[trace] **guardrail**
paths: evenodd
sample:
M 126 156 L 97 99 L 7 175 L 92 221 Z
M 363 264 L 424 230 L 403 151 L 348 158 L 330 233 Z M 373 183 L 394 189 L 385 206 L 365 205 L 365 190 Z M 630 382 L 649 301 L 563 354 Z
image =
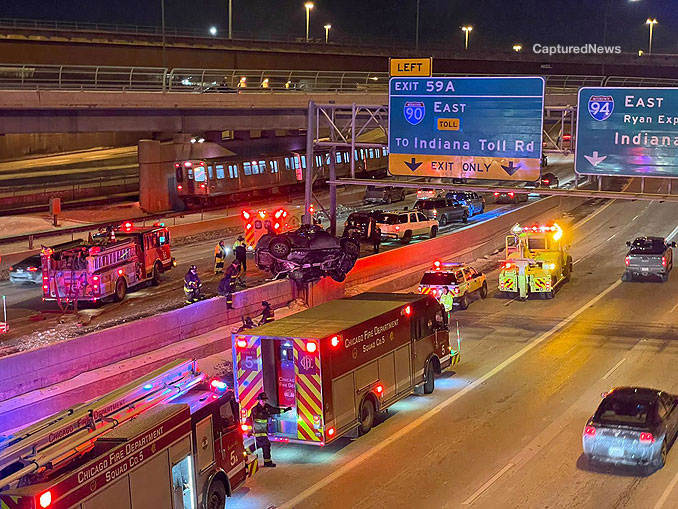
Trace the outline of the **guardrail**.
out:
M 389 75 L 384 72 L 279 70 L 204 69 L 147 67 L 83 66 L 76 65 L 0 64 L 0 90 L 37 90 L 126 91 L 196 93 L 347 92 L 361 91 L 378 93 L 387 91 Z M 576 92 L 582 86 L 678 86 L 677 79 L 611 76 L 546 75 L 546 89 L 550 93 Z M 490 76 L 486 74 L 443 73 L 437 77 Z

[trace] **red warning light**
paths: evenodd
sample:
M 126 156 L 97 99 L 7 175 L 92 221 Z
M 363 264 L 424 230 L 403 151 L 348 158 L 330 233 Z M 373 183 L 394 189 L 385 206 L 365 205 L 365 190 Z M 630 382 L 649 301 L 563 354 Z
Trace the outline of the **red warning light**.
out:
M 241 423 L 241 429 L 243 432 L 247 432 L 249 428 L 249 426 L 248 425 L 243 423 L 242 425 Z
M 335 433 L 335 429 L 332 427 L 331 427 L 327 429 L 327 435 L 328 437 L 332 437 Z
M 376 393 L 381 395 L 383 392 L 383 386 L 380 384 L 375 387 L 375 389 Z
M 183 188 L 183 186 L 181 185 L 177 185 L 177 189 L 180 190 L 184 189 Z
M 123 269 L 118 269 L 117 273 L 119 274 L 117 275 L 122 275 L 123 273 Z
M 407 305 L 404 309 L 404 313 L 406 316 L 410 316 L 412 311 L 412 310 L 410 305 Z
M 437 261 L 434 261 L 434 266 L 436 269 L 440 269 L 441 265 L 441 262 L 439 260 L 435 260 Z
M 333 336 L 330 341 L 332 346 L 332 347 L 336 347 L 339 345 L 340 341 L 339 337 L 337 336 Z
M 238 339 L 236 345 L 237 343 L 237 347 L 242 348 L 248 347 L 247 346 L 247 341 L 243 339 Z
M 192 166 L 192 163 L 190 161 L 186 161 L 185 163 L 184 161 L 184 166 L 187 167 L 187 168 Z
M 266 215 L 266 211 L 261 210 L 259 211 L 258 212 L 258 213 L 261 219 L 265 219 Z
M 250 219 L 251 215 L 248 211 L 243 210 L 242 213 L 243 219 L 248 220 Z

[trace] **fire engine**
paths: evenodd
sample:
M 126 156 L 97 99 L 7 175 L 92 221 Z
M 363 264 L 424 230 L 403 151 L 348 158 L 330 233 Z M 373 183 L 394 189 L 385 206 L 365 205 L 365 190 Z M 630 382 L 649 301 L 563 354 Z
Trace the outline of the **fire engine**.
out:
M 177 360 L 102 397 L 71 408 L 20 430 L 0 441 L 0 507 L 11 509 L 80 509 L 159 508 L 165 509 L 224 508 L 225 500 L 257 469 L 256 457 L 246 452 L 238 420 L 238 407 L 233 394 L 222 380 L 210 379 L 197 369 L 195 361 Z
M 96 302 L 108 298 L 118 301 L 124 298 L 128 289 L 148 281 L 155 285 L 159 284 L 161 274 L 177 265 L 171 254 L 170 232 L 163 224 L 157 224 L 152 227 L 136 227 L 128 221 L 119 227 L 96 235 L 89 241 L 84 241 L 73 247 L 62 249 L 43 248 L 41 253 L 42 269 L 43 301 L 53 300 L 67 304 L 82 301 Z
M 353 297 L 335 300 L 232 336 L 233 348 L 235 388 L 241 408 L 241 420 L 244 427 L 260 392 L 265 391 L 272 405 L 291 407 L 292 411 L 277 416 L 269 424 L 269 439 L 280 442 L 294 442 L 323 446 L 348 433 L 368 433 L 377 414 L 419 389 L 426 395 L 434 390 L 434 375 L 459 361 L 459 351 L 451 348 L 448 329 L 442 325 L 441 305 L 430 295 L 364 293 Z
M 499 276 L 499 290 L 508 296 L 517 296 L 524 300 L 529 294 L 543 295 L 547 298 L 552 298 L 557 288 L 569 280 L 572 272 L 572 257 L 568 254 L 564 236 L 564 230 L 556 223 L 544 225 L 522 226 L 517 224 L 511 229 L 512 234 L 506 237 L 506 259 L 501 268 Z
M 264 210 L 253 211 L 251 210 L 243 210 L 241 214 L 244 222 L 245 241 L 248 250 L 254 250 L 259 239 L 264 235 L 271 232 L 278 234 L 287 231 L 291 228 L 293 223 L 297 222 L 296 218 L 290 216 L 287 210 L 280 208 L 271 213 Z

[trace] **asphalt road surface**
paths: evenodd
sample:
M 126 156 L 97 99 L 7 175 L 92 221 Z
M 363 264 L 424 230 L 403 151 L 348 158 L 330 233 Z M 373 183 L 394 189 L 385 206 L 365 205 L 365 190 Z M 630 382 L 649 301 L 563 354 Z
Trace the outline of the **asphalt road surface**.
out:
M 676 507 L 678 496 L 678 451 L 670 450 L 665 468 L 651 474 L 632 468 L 591 468 L 582 456 L 581 435 L 586 421 L 600 401 L 601 393 L 619 385 L 641 385 L 678 393 L 678 280 L 678 273 L 671 274 L 668 282 L 622 283 L 620 278 L 624 269 L 625 241 L 641 235 L 678 236 L 678 203 L 641 202 L 610 202 L 573 226 L 574 278 L 550 300 L 532 299 L 522 302 L 497 297 L 497 271 L 488 274 L 490 297 L 472 303 L 468 310 L 453 313 L 453 325 L 458 319 L 462 340 L 462 359 L 453 372 L 438 378 L 433 395 L 408 397 L 392 407 L 385 419 L 366 435 L 355 440 L 343 439 L 322 449 L 295 445 L 274 445 L 273 456 L 279 468 L 261 470 L 230 502 L 229 508 L 309 508 L 453 507 L 526 508 Z

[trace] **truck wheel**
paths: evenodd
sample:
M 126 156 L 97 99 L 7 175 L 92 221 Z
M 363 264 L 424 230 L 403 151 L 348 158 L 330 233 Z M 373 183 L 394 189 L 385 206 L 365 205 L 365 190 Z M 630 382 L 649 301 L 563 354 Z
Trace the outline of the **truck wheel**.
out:
M 469 302 L 468 295 L 465 293 L 460 299 L 459 304 L 460 302 L 460 309 L 465 310 L 468 308 Z
M 126 294 L 127 289 L 127 285 L 125 279 L 121 277 L 116 281 L 114 299 L 115 303 L 123 300 Z
M 412 232 L 411 230 L 407 230 L 404 234 L 401 240 L 401 243 L 405 244 L 409 244 L 411 242 L 412 238 Z
M 289 254 L 291 250 L 291 246 L 287 239 L 283 238 L 275 238 L 271 240 L 269 246 L 269 250 L 274 257 L 281 259 L 285 259 Z
M 438 227 L 436 226 L 432 226 L 430 233 L 430 238 L 435 238 L 437 234 L 438 231 Z
M 545 292 L 544 295 L 546 299 L 552 299 L 554 297 L 554 293 L 552 289 L 551 291 Z
M 486 281 L 484 281 L 482 286 L 480 290 L 480 297 L 483 299 L 487 298 L 488 294 L 488 289 Z
M 153 286 L 158 286 L 160 283 L 160 275 L 162 274 L 163 270 L 162 264 L 160 262 L 156 262 L 154 266 L 153 273 L 153 275 L 151 283 Z
M 431 394 L 434 390 L 435 383 L 433 366 L 430 361 L 426 370 L 426 380 L 424 384 L 423 389 L 424 394 Z
M 371 399 L 367 398 L 363 400 L 360 409 L 360 420 L 359 431 L 361 435 L 368 433 L 372 427 L 374 423 L 375 415 L 375 409 L 374 404 Z
M 211 483 L 209 488 L 208 495 L 206 501 L 206 509 L 224 509 L 226 502 L 226 489 L 221 481 L 216 480 Z
M 571 277 L 572 269 L 572 260 L 570 256 L 568 256 L 566 262 L 563 273 L 565 282 L 569 282 Z

